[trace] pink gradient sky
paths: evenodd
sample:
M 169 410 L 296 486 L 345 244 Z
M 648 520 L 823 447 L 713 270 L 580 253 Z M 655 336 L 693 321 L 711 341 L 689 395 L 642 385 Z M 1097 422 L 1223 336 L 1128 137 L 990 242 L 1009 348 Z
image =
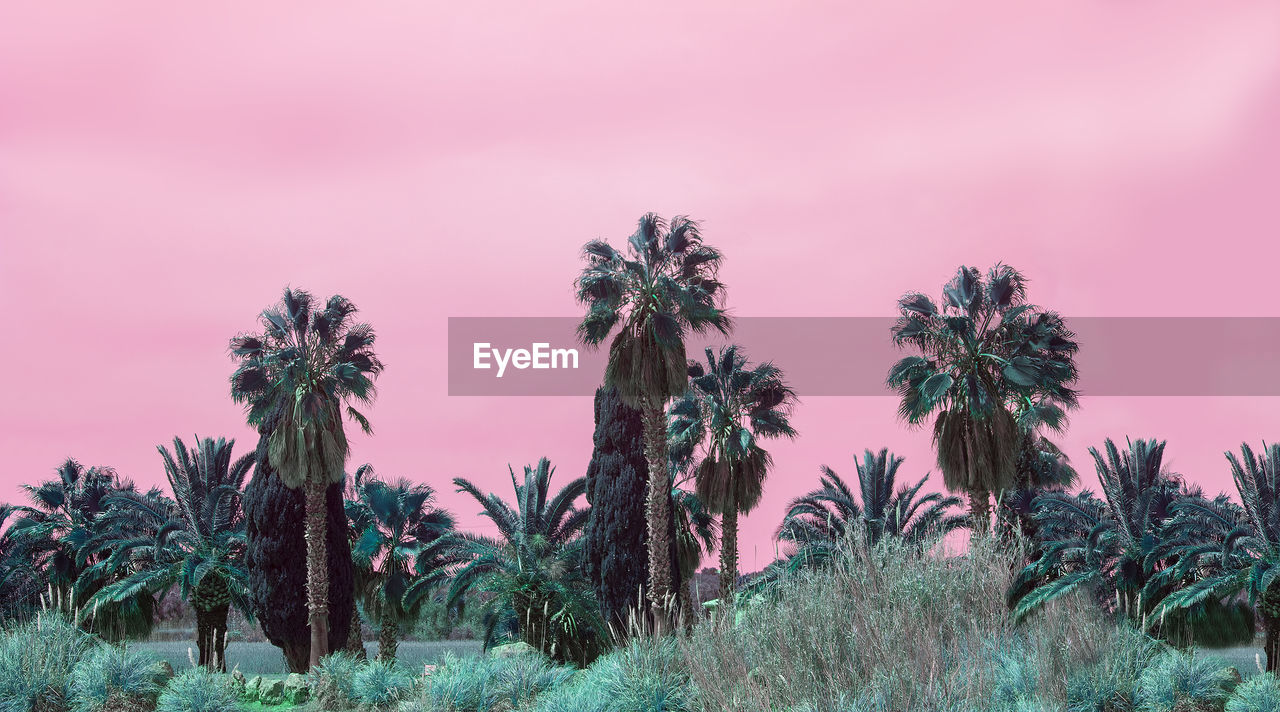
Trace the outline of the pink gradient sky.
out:
M 1012 263 L 1032 277 L 1032 300 L 1080 316 L 1277 316 L 1275 279 L 1280 221 L 1280 7 L 1274 2 L 1009 2 L 647 3 L 620 11 L 608 3 L 469 4 L 225 3 L 203 10 L 168 3 L 12 4 L 0 25 L 0 303 L 5 304 L 5 407 L 0 412 L 3 497 L 18 498 L 17 484 L 46 478 L 66 456 L 113 467 L 145 484 L 164 480 L 155 445 L 195 433 L 256 441 L 228 396 L 226 342 L 289 284 L 353 299 L 376 329 L 387 366 L 371 416 L 377 436 L 354 438 L 352 461 L 432 484 L 469 525 L 477 508 L 452 492 L 449 479 L 460 474 L 506 492 L 506 467 L 550 456 L 562 479 L 581 474 L 591 453 L 591 406 L 587 398 L 448 398 L 444 364 L 448 316 L 562 316 L 580 313 L 570 294 L 581 244 L 597 235 L 620 241 L 645 210 L 699 217 L 708 240 L 724 250 L 731 306 L 740 316 L 888 315 L 904 290 L 937 292 L 958 264 Z M 1229 486 L 1222 450 L 1280 435 L 1275 398 L 1095 398 L 1076 414 L 1065 448 L 1093 481 L 1085 449 L 1107 435 L 1168 437 L 1170 464 L 1213 490 Z M 756 570 L 773 558 L 771 535 L 788 499 L 813 486 L 821 462 L 851 476 L 853 452 L 885 445 L 907 456 L 907 477 L 933 468 L 928 433 L 899 426 L 892 398 L 814 398 L 795 413 L 802 438 L 778 448 L 765 503 L 744 522 L 743 568 Z

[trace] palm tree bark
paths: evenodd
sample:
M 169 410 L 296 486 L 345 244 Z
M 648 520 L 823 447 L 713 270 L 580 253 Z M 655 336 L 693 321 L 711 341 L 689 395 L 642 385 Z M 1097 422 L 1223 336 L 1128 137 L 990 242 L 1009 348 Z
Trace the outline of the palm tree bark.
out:
M 736 502 L 725 511 L 722 517 L 722 538 L 721 542 L 719 594 L 720 600 L 720 610 L 731 611 L 735 601 L 734 591 L 736 587 L 738 567 L 737 535 L 738 523 L 738 515 Z
M 395 620 L 389 615 L 384 615 L 381 621 L 379 636 L 379 649 L 377 659 L 384 662 L 395 662 L 398 646 L 397 634 L 398 626 Z
M 989 530 L 990 520 L 990 494 L 986 489 L 976 488 L 969 493 L 971 517 L 973 521 L 972 541 L 977 541 Z
M 1264 652 L 1266 659 L 1266 672 L 1276 675 L 1280 669 L 1280 584 L 1273 584 L 1265 590 L 1260 598 L 1258 609 L 1263 619 L 1265 632 Z
M 329 584 L 327 567 L 328 557 L 326 533 L 327 520 L 326 501 L 327 484 L 314 477 L 308 477 L 304 485 L 305 521 L 304 535 L 306 546 L 307 574 L 306 583 L 310 630 L 309 667 L 315 667 L 328 652 L 328 640 L 329 634 L 328 613 Z
M 646 502 L 647 554 L 649 570 L 649 583 L 647 595 L 652 610 L 655 632 L 660 634 L 671 628 L 672 569 L 670 529 L 673 519 L 668 471 L 667 425 L 663 400 L 652 397 L 642 410 L 645 452 L 648 468 L 648 481 L 646 485 Z
M 357 605 L 352 605 L 352 618 L 346 647 L 347 651 L 362 659 L 367 659 L 367 652 L 365 649 L 362 636 L 362 623 Z

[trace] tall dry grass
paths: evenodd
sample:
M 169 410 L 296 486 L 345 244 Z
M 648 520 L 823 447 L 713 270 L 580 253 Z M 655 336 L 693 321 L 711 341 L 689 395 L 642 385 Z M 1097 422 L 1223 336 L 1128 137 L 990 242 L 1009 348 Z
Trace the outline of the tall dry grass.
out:
M 1103 619 L 1089 600 L 1063 599 L 1023 625 L 1014 625 L 1005 603 L 1005 594 L 1021 551 L 995 541 L 978 542 L 959 555 L 917 551 L 889 540 L 877 548 L 847 547 L 833 568 L 786 579 L 767 595 L 755 598 L 738 613 L 736 624 L 726 620 L 703 623 L 680 641 L 700 709 L 744 712 L 782 710 L 981 710 L 1066 709 L 1068 677 L 1123 648 L 1140 643 L 1139 636 Z

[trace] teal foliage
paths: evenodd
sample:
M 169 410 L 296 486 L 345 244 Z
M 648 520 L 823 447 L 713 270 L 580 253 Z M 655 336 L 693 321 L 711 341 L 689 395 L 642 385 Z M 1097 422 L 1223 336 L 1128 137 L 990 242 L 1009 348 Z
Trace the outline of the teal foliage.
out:
M 211 673 L 206 669 L 198 667 L 184 671 L 172 679 L 158 698 L 156 712 L 241 712 L 241 707 L 235 691 L 224 676 Z
M 397 703 L 411 694 L 415 685 L 415 678 L 413 674 L 393 662 L 381 661 L 374 661 L 357 668 L 353 677 L 353 696 L 356 701 L 364 705 L 376 708 L 384 708 Z
M 321 659 L 320 663 L 308 672 L 308 682 L 316 705 L 322 709 L 343 709 L 353 705 L 355 698 L 355 675 L 365 661 L 348 652 L 343 651 L 331 654 Z
M 70 698 L 70 690 L 74 666 L 93 648 L 95 639 L 80 630 L 59 613 L 43 613 L 33 618 L 15 625 L 0 634 L 0 712 L 29 712 L 33 710 L 63 710 Z
M 70 698 L 74 712 L 98 712 L 112 703 L 137 705 L 154 703 L 161 690 L 160 681 L 161 668 L 158 658 L 147 652 L 128 647 L 102 645 L 95 648 L 73 668 L 71 679 Z
M 1239 685 L 1225 705 L 1225 712 L 1272 712 L 1280 709 L 1280 680 L 1271 675 L 1258 675 Z
M 1209 656 L 1198 656 L 1193 653 L 1169 650 L 1158 655 L 1148 666 L 1139 679 L 1136 712 L 1178 712 L 1185 707 L 1220 709 L 1227 698 L 1233 679 L 1222 660 Z

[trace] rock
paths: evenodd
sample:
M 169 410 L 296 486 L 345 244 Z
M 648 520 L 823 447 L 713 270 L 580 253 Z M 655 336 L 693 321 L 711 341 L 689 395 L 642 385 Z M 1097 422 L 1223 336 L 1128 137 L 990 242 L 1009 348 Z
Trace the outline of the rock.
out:
M 247 681 L 243 673 L 236 669 L 231 674 L 231 685 L 234 691 L 240 695 L 244 695 L 247 687 Z
M 265 705 L 275 705 L 280 704 L 285 701 L 285 684 L 283 680 L 263 680 L 258 691 L 258 701 Z
M 283 695 L 285 700 L 291 704 L 298 705 L 305 703 L 310 699 L 310 689 L 307 684 L 306 676 L 298 673 L 292 673 L 283 681 Z
M 523 641 L 496 646 L 490 649 L 490 655 L 495 658 L 510 658 L 530 654 L 538 654 L 537 650 Z
M 169 681 L 175 677 L 175 672 L 173 666 L 167 661 L 161 660 L 157 665 L 156 681 L 163 688 Z
M 257 699 L 263 681 L 261 676 L 255 676 L 249 680 L 242 694 L 248 699 Z

